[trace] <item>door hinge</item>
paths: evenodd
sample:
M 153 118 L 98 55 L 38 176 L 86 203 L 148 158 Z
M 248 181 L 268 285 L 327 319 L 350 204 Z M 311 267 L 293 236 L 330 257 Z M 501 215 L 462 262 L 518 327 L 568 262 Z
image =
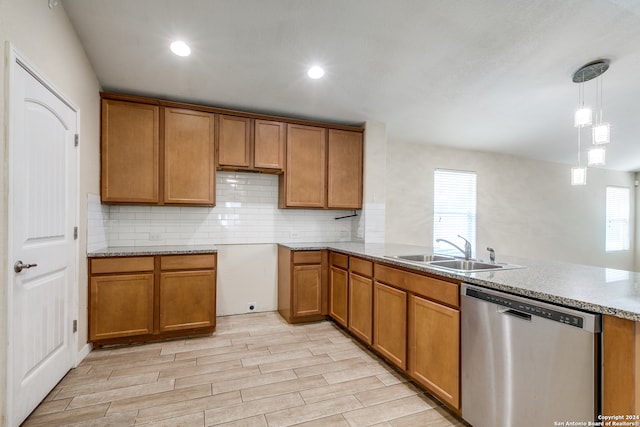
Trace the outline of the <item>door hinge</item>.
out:
M 74 227 L 73 236 L 74 240 L 77 240 L 78 238 L 78 227 L 76 226 Z
M 73 333 L 77 332 L 77 325 L 78 327 L 77 323 L 77 320 L 73 320 L 72 331 Z
M 75 134 L 74 141 L 74 146 L 77 147 L 78 147 L 79 143 L 79 134 Z

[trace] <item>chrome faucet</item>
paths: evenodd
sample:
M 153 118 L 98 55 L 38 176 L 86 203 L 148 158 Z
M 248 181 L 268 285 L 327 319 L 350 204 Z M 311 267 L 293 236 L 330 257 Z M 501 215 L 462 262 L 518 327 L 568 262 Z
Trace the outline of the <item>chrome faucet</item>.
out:
M 495 264 L 495 258 L 496 260 L 495 251 L 492 247 L 486 247 L 487 251 L 489 251 L 490 260 L 492 264 Z
M 457 236 L 459 237 L 465 241 L 464 249 L 461 248 L 455 244 L 445 239 L 436 239 L 436 242 L 444 242 L 449 244 L 457 249 L 462 253 L 464 254 L 464 258 L 467 260 L 471 259 L 472 251 L 471 243 L 466 239 L 460 235 Z

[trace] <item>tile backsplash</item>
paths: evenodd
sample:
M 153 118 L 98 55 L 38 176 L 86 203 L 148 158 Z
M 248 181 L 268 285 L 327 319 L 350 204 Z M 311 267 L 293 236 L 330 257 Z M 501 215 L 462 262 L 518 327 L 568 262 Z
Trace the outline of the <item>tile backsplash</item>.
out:
M 228 172 L 216 172 L 216 206 L 212 208 L 202 207 L 141 206 L 100 205 L 96 206 L 95 200 L 89 200 L 89 251 L 105 240 L 101 237 L 104 232 L 108 246 L 134 246 L 212 244 L 229 244 L 320 241 L 347 241 L 355 239 L 358 226 L 357 218 L 335 219 L 340 216 L 348 215 L 351 211 L 298 209 L 278 209 L 278 179 L 277 175 Z M 99 219 L 101 214 L 103 221 L 102 228 Z
M 87 241 L 87 251 L 94 251 L 108 246 L 105 226 L 109 215 L 109 206 L 100 204 L 100 196 L 92 194 L 88 194 L 87 205 L 88 230 Z

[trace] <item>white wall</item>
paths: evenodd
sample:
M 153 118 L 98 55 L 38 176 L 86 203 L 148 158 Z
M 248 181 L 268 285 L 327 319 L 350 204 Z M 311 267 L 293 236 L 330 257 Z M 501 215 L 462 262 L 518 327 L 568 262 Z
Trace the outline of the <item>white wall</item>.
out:
M 248 303 L 255 303 L 255 312 L 272 311 L 277 310 L 277 246 L 273 244 L 263 244 L 257 245 L 218 245 L 217 298 L 217 307 L 216 312 L 218 316 L 244 313 L 249 312 Z
M 605 189 L 606 185 L 625 186 L 634 190 L 634 174 L 590 168 L 588 172 L 588 186 L 574 187 L 569 184 L 570 165 L 551 163 L 491 153 L 391 141 L 388 145 L 386 239 L 387 243 L 405 243 L 431 246 L 433 223 L 433 173 L 436 168 L 476 171 L 477 175 L 477 257 L 487 258 L 486 246 L 494 247 L 498 257 L 502 254 L 541 259 L 548 259 L 634 270 L 634 251 L 605 253 L 604 246 L 605 222 Z
M 78 340 L 81 348 L 86 344 L 87 330 L 87 297 L 86 226 L 87 222 L 86 199 L 88 193 L 98 193 L 99 186 L 99 86 L 94 72 L 61 5 L 49 10 L 46 0 L 0 0 L 0 42 L 8 41 L 59 90 L 80 109 L 80 181 L 79 224 L 80 228 L 78 290 L 79 306 L 78 319 L 79 323 Z M 6 73 L 7 59 L 5 52 L 0 73 L 0 188 L 0 314 L 0 390 L 6 390 L 6 318 L 6 291 L 8 284 L 7 232 L 10 225 L 7 221 L 8 180 L 7 173 L 7 141 L 6 110 L 8 106 Z M 0 425 L 4 425 L 4 417 L 6 413 L 6 404 L 4 393 L 0 392 Z

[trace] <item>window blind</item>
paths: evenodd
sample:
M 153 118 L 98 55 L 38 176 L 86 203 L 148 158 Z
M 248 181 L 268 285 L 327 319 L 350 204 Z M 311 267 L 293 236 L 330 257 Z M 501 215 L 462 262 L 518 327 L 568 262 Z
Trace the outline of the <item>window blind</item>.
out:
M 434 211 L 433 244 L 434 252 L 459 256 L 463 254 L 446 243 L 436 242 L 437 239 L 446 239 L 464 249 L 464 241 L 457 236 L 460 235 L 469 240 L 472 246 L 472 253 L 475 254 L 476 226 L 476 173 L 472 172 L 436 169 L 434 173 Z
M 606 226 L 605 249 L 608 252 L 629 250 L 630 242 L 629 228 L 630 216 L 630 193 L 629 188 L 619 187 L 606 187 Z

